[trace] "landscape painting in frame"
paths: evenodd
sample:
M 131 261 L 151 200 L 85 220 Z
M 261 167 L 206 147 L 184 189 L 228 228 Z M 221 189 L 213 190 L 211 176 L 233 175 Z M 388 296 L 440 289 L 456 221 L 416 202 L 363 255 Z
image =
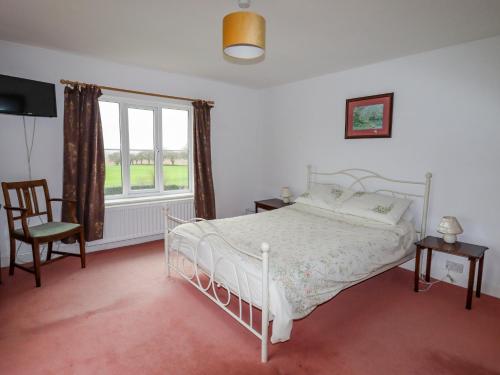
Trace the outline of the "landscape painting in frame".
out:
M 345 139 L 364 138 L 390 138 L 392 129 L 393 93 L 384 94 L 348 99 L 346 101 L 346 112 Z

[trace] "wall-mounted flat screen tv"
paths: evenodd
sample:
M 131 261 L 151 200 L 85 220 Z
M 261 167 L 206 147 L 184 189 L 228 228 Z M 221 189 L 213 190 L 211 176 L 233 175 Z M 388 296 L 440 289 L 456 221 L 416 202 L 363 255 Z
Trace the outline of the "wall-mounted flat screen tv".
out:
M 8 114 L 28 116 L 51 117 L 57 117 L 55 90 L 55 85 L 50 83 L 36 81 L 4 75 L 0 75 L 0 114 Z

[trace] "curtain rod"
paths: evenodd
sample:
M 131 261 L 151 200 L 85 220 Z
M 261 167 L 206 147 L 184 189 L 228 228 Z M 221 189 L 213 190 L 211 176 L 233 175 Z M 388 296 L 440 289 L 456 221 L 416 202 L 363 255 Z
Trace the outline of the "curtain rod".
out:
M 147 92 L 134 90 L 125 89 L 113 87 L 99 85 L 95 85 L 101 89 L 106 90 L 121 92 L 134 94 L 150 96 L 163 98 L 179 100 L 186 101 L 191 101 L 191 102 L 200 100 L 202 99 L 196 99 L 184 97 L 173 96 L 161 94 Z M 73 81 L 62 79 L 60 81 L 61 84 L 70 85 L 80 85 L 84 86 L 89 85 L 94 85 L 83 82 Z M 211 105 L 214 105 L 214 101 L 208 100 L 203 100 Z

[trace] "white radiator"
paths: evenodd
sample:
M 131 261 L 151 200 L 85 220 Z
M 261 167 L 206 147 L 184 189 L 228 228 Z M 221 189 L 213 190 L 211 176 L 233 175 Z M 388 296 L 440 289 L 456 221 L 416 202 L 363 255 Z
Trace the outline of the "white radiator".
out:
M 164 215 L 163 208 L 169 207 L 170 214 L 185 220 L 188 220 L 194 217 L 194 202 L 192 198 L 185 199 L 173 200 L 166 202 L 143 203 L 139 204 L 120 206 L 113 206 L 107 207 L 105 212 L 104 237 L 99 243 L 106 243 L 123 241 L 145 237 L 157 236 L 163 234 L 164 228 Z

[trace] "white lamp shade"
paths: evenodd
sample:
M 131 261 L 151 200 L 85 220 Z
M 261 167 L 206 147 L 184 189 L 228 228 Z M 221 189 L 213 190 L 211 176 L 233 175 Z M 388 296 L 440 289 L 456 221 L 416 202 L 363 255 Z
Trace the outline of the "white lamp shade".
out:
M 264 54 L 265 50 L 261 48 L 256 46 L 246 45 L 237 45 L 233 46 L 230 46 L 224 49 L 225 54 L 235 58 L 242 59 L 256 59 Z
M 456 217 L 452 216 L 444 216 L 441 220 L 441 221 L 437 229 L 438 232 L 444 234 L 451 234 L 455 235 L 463 233 L 463 230 L 461 226 Z
M 281 190 L 281 197 L 283 198 L 287 198 L 291 197 L 291 193 L 288 187 L 283 187 Z

